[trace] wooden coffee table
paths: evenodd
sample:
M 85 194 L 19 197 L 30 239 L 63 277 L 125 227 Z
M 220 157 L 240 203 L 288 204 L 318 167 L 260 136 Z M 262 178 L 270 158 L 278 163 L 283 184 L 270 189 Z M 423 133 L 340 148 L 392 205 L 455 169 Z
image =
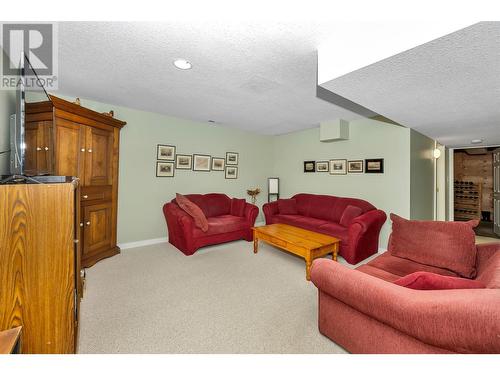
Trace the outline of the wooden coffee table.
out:
M 306 279 L 310 281 L 310 269 L 313 260 L 324 256 L 331 253 L 333 261 L 336 261 L 340 243 L 340 239 L 289 225 L 285 224 L 272 224 L 264 226 L 252 228 L 254 237 L 254 253 L 258 253 L 258 242 L 261 240 L 303 258 L 306 263 Z

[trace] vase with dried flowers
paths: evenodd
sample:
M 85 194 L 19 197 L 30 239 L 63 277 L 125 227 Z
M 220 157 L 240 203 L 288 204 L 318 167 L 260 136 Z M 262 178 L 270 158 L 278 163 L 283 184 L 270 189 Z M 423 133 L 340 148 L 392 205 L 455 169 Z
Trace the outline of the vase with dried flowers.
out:
M 256 188 L 254 189 L 249 189 L 247 190 L 247 194 L 251 197 L 252 203 L 253 204 L 257 203 L 256 202 L 256 199 L 257 195 L 261 192 L 260 188 Z

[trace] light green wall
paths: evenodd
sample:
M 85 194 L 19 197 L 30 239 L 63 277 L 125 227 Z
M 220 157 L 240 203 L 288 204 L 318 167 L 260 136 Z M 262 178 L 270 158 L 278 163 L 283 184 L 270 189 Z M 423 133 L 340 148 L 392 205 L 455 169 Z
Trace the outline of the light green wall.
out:
M 411 130 L 410 135 L 411 171 L 410 202 L 410 218 L 416 220 L 433 220 L 434 216 L 434 191 L 435 187 L 434 174 L 434 163 L 433 152 L 435 144 L 434 140 L 427 137 L 416 131 Z
M 350 122 L 349 126 L 350 136 L 349 140 L 325 143 L 319 141 L 319 128 L 316 128 L 275 137 L 274 144 L 274 175 L 280 178 L 281 196 L 285 198 L 300 192 L 327 194 L 365 199 L 388 214 L 393 212 L 408 218 L 410 214 L 410 133 L 409 129 L 385 123 L 367 119 Z M 331 175 L 327 173 L 303 173 L 303 160 L 327 160 L 338 159 L 356 160 L 370 158 L 384 158 L 385 174 L 361 174 Z M 390 231 L 389 218 L 382 230 L 380 246 L 385 248 Z
M 262 191 L 257 202 L 260 208 L 267 198 L 266 192 L 267 180 L 272 171 L 272 138 L 232 129 L 227 127 L 195 122 L 138 110 L 82 99 L 81 105 L 100 112 L 107 112 L 113 108 L 116 118 L 126 121 L 127 125 L 121 130 L 119 182 L 118 221 L 118 242 L 122 243 L 138 241 L 166 236 L 166 225 L 162 210 L 163 204 L 174 198 L 176 191 L 183 194 L 192 193 L 222 192 L 232 197 L 248 198 L 245 191 L 249 188 L 260 187 Z M 156 144 L 175 145 L 177 153 L 190 154 L 196 153 L 224 157 L 226 151 L 239 152 L 238 180 L 226 180 L 223 172 L 196 172 L 176 169 L 174 178 L 157 178 L 155 170 L 156 166 Z M 264 220 L 261 216 L 256 220 Z
M 9 118 L 11 114 L 15 113 L 15 90 L 0 90 L 0 152 L 6 151 L 10 149 L 9 122 Z M 0 175 L 9 173 L 9 163 L 10 153 L 0 153 Z

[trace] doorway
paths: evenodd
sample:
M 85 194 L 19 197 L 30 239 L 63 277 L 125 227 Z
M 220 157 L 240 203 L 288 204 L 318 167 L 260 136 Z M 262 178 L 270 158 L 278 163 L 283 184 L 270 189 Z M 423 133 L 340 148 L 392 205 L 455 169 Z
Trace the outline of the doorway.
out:
M 477 148 L 455 149 L 453 157 L 454 182 L 453 186 L 454 190 L 454 221 L 479 220 L 480 224 L 475 229 L 476 234 L 480 236 L 498 238 L 500 235 L 500 176 L 500 148 L 497 147 L 493 148 Z

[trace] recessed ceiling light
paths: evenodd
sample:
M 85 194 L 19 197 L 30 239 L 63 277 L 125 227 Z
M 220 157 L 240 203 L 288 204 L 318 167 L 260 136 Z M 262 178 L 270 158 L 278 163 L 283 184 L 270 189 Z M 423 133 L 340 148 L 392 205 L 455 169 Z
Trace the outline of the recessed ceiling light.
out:
M 472 141 L 471 139 L 471 144 L 479 144 L 483 143 L 483 139 L 473 139 Z
M 183 70 L 187 70 L 192 68 L 192 65 L 188 60 L 184 59 L 176 59 L 173 63 L 176 68 Z

